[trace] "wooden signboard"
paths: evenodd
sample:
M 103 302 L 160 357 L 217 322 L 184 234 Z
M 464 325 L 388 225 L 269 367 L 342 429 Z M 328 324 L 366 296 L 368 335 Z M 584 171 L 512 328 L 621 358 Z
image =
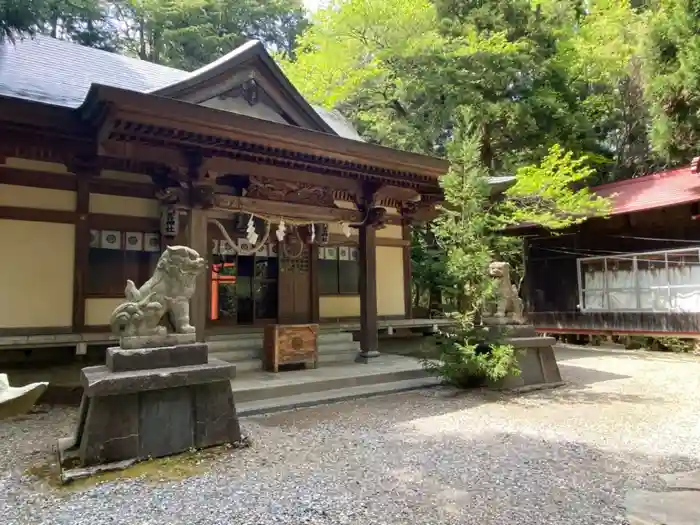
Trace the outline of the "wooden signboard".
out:
M 317 368 L 318 358 L 318 349 L 317 342 L 319 325 L 315 324 L 303 324 L 287 325 L 273 324 L 265 327 L 264 340 L 264 370 L 278 372 L 279 366 L 286 364 L 313 362 L 313 367 Z

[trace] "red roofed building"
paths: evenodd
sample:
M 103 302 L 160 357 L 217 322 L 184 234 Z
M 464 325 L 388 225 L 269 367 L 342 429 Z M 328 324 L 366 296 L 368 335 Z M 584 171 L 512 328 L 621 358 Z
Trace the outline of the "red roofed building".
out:
M 520 229 L 526 239 L 526 274 L 523 291 L 530 319 L 541 332 L 581 334 L 603 333 L 620 334 L 673 334 L 684 337 L 700 338 L 700 219 L 700 178 L 698 158 L 689 166 L 596 187 L 593 192 L 612 201 L 612 210 L 609 217 L 591 219 L 558 235 L 533 227 Z
M 612 214 L 634 213 L 648 210 L 700 201 L 700 176 L 698 172 L 698 158 L 694 163 L 685 167 L 652 174 L 641 177 L 598 186 L 594 190 L 597 195 L 608 198 L 612 201 L 613 207 Z

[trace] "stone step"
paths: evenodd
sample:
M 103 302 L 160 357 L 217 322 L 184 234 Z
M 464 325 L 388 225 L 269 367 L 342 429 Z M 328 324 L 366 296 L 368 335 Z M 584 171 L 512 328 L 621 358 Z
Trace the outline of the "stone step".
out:
M 358 349 L 350 349 L 350 350 L 339 352 L 323 353 L 319 352 L 319 365 L 323 365 L 347 363 L 353 363 L 359 351 Z M 235 364 L 236 368 L 236 375 L 247 372 L 262 370 L 262 359 L 258 357 L 235 361 L 223 358 L 226 354 L 209 355 L 211 357 Z
M 270 413 L 328 404 L 349 400 L 396 393 L 412 390 L 437 386 L 439 382 L 436 378 L 430 377 L 417 378 L 373 384 L 304 393 L 290 396 L 270 398 L 236 403 L 238 416 L 251 416 L 261 414 Z
M 209 339 L 209 350 L 210 354 L 214 353 L 227 352 L 241 349 L 245 350 L 250 349 L 262 349 L 263 345 L 263 337 L 261 333 L 253 334 L 242 334 L 239 336 L 214 336 Z M 327 333 L 321 332 L 318 337 L 319 348 L 325 344 L 349 343 L 353 343 L 353 335 L 348 332 L 329 332 Z
M 209 356 L 233 363 L 238 363 L 244 361 L 255 359 L 261 359 L 263 350 L 261 346 L 252 346 L 245 348 L 238 348 L 212 351 L 210 346 Z M 319 345 L 319 356 L 331 354 L 344 353 L 352 354 L 353 356 L 359 352 L 359 342 L 349 341 L 341 341 L 329 343 L 321 342 Z
M 366 369 L 359 368 L 367 365 L 344 365 L 337 366 L 326 366 L 313 370 L 282 372 L 275 374 L 269 373 L 264 375 L 265 380 L 259 380 L 259 374 L 250 374 L 247 378 L 245 373 L 239 374 L 232 382 L 232 386 L 236 403 L 244 403 L 266 399 L 283 398 L 304 394 L 317 393 L 331 390 L 395 382 L 428 377 L 423 369 L 413 366 L 402 369 L 377 369 L 368 365 Z M 347 373 L 352 370 L 352 374 Z

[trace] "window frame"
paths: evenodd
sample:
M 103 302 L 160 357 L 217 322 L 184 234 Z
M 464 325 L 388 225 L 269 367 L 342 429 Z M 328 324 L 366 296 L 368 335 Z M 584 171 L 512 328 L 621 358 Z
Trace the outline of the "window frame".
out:
M 586 313 L 700 313 L 700 312 L 679 311 L 672 308 L 672 291 L 693 288 L 700 288 L 699 284 L 671 284 L 671 278 L 669 272 L 669 256 L 680 255 L 696 256 L 700 266 L 700 247 L 696 246 L 674 249 L 624 253 L 602 256 L 583 257 L 577 259 L 577 272 L 579 307 L 581 312 Z M 660 256 L 663 255 L 663 266 L 665 277 L 663 285 L 642 287 L 640 284 L 639 263 L 650 261 L 639 260 L 647 257 Z M 609 261 L 622 259 L 633 261 L 632 271 L 634 278 L 634 287 L 613 288 L 609 287 Z M 583 265 L 603 261 L 603 273 L 604 279 L 602 288 L 586 288 L 585 285 Z M 619 292 L 634 293 L 636 298 L 636 308 L 630 308 L 616 309 L 610 308 L 610 292 Z M 642 294 L 665 291 L 667 308 L 642 308 Z M 587 308 L 584 301 L 586 292 L 599 292 L 603 294 L 604 308 Z M 658 259 L 659 264 L 662 259 Z
M 317 278 L 319 293 L 319 297 L 352 296 L 356 296 L 360 295 L 360 285 L 359 256 L 359 245 L 349 243 L 341 244 L 329 244 L 319 247 L 317 256 L 319 261 Z M 348 292 L 341 291 L 340 281 L 341 269 L 341 263 L 354 263 L 357 267 L 357 284 L 356 291 Z M 326 292 L 321 290 L 321 261 L 334 261 L 336 264 L 335 292 Z M 321 257 L 321 251 L 329 248 L 337 250 L 336 259 L 326 259 Z M 348 248 L 350 251 L 350 258 L 345 260 L 340 259 L 340 248 Z M 356 250 L 357 256 L 355 259 L 352 258 L 352 250 Z
M 106 228 L 90 228 L 90 241 L 88 245 L 87 268 L 86 266 L 84 299 L 99 299 L 124 298 L 124 290 L 128 279 L 134 281 L 137 286 L 141 286 L 150 278 L 161 255 L 162 236 L 158 230 L 139 231 L 127 230 L 126 228 L 114 227 Z M 115 291 L 94 291 L 91 287 L 91 273 L 90 250 L 103 250 L 121 254 L 121 288 L 119 292 Z M 103 232 L 118 232 L 120 236 L 120 247 L 112 249 L 92 246 L 92 235 L 94 231 L 101 237 Z M 149 256 L 147 266 L 140 261 L 138 272 L 138 276 L 128 275 L 126 259 L 129 252 L 136 253 L 143 257 L 143 253 Z M 127 250 L 126 245 L 127 235 L 138 232 L 142 237 L 142 248 L 138 250 Z M 156 236 L 158 240 L 158 250 L 145 250 L 148 236 Z

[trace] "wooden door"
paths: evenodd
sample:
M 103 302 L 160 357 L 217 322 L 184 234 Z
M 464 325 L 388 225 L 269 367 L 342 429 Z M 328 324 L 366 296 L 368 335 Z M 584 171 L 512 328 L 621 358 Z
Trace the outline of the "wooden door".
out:
M 278 299 L 280 324 L 302 324 L 311 322 L 312 314 L 310 260 L 310 251 L 308 245 L 304 245 L 300 253 L 298 244 L 285 245 L 280 244 L 278 248 L 279 266 L 279 295 Z

